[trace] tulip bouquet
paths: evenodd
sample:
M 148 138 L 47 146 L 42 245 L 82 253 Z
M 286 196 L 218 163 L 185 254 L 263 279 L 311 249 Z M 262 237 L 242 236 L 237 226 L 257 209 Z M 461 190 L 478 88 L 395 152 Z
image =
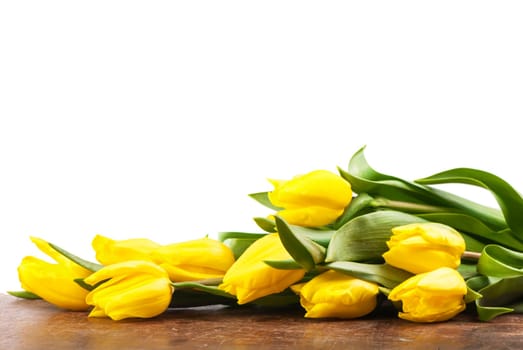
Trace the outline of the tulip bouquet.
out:
M 97 234 L 92 243 L 97 263 L 87 261 L 49 242 L 33 237 L 35 245 L 55 261 L 51 263 L 29 256 L 23 259 L 18 270 L 23 291 L 9 293 L 22 298 L 40 298 L 63 309 L 89 311 L 90 317 L 109 317 L 114 320 L 136 317 L 150 318 L 175 308 L 217 304 L 235 306 L 302 307 L 306 318 L 357 318 L 367 315 L 388 303 L 396 307 L 400 318 L 415 322 L 436 322 L 448 320 L 468 308 L 483 322 L 508 312 L 523 312 L 523 197 L 506 182 L 489 172 L 467 168 L 452 169 L 413 182 L 377 172 L 366 162 L 363 148 L 353 155 L 347 169 L 338 169 L 339 175 L 322 169 L 285 181 L 271 180 L 274 190 L 250 194 L 252 198 L 275 212 L 272 216 L 254 218 L 260 229 L 258 233 L 222 232 L 215 239 L 209 237 L 167 245 L 160 245 L 148 239 L 115 240 Z M 445 183 L 462 183 L 481 187 L 491 192 L 499 205 L 499 209 L 493 209 L 430 185 Z

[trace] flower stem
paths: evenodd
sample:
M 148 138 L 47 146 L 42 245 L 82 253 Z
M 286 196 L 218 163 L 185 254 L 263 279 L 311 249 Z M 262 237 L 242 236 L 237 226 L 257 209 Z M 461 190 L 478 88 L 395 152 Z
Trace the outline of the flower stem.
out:
M 468 259 L 479 260 L 480 256 L 481 258 L 481 253 L 477 252 L 466 251 L 462 254 L 462 258 L 464 259 Z
M 371 206 L 377 208 L 383 207 L 396 210 L 413 213 L 441 212 L 457 211 L 455 209 L 445 207 L 437 206 L 426 204 L 407 202 L 403 201 L 390 200 L 383 197 L 377 197 L 371 202 Z

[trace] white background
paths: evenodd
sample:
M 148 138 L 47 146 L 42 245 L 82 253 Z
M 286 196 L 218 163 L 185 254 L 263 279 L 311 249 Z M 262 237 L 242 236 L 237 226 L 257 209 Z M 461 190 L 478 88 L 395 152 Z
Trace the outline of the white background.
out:
M 500 175 L 518 189 L 523 189 L 522 145 L 520 120 L 523 114 L 523 9 L 520 1 L 277 1 L 1 1 L 0 15 L 0 291 L 20 289 L 15 271 L 23 255 L 40 255 L 28 239 L 32 235 L 46 239 L 86 258 L 93 259 L 90 243 L 96 233 L 119 239 L 143 236 L 165 244 L 230 230 L 258 231 L 251 218 L 270 213 L 246 194 L 272 189 L 266 178 L 286 178 L 318 168 L 336 171 L 336 166 L 345 167 L 351 155 L 365 144 L 368 161 L 378 170 L 412 180 L 458 166 L 476 167 Z M 465 190 L 480 201 L 493 202 L 489 194 Z

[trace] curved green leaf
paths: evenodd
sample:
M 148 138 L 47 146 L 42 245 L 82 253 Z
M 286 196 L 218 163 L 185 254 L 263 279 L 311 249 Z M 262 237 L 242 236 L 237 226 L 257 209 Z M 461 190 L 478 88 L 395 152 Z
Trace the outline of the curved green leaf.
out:
M 288 288 L 282 292 L 265 296 L 248 303 L 248 305 L 253 305 L 266 308 L 278 308 L 278 309 L 297 305 L 301 301 L 298 295 Z
M 28 299 L 41 299 L 41 297 L 31 292 L 27 291 L 23 290 L 25 291 L 8 291 L 7 293 L 11 295 L 19 298 Z
M 486 245 L 479 259 L 477 266 L 478 272 L 484 275 L 488 276 L 504 278 L 505 277 L 514 277 L 523 275 L 523 253 L 514 251 L 511 250 L 498 245 Z
M 474 252 L 478 253 L 482 251 L 485 245 L 485 244 L 479 241 L 466 233 L 460 232 L 460 233 L 463 238 L 465 242 L 466 251 L 470 252 Z
M 468 264 L 462 263 L 458 266 L 457 270 L 462 276 L 465 280 L 467 280 L 478 275 L 478 273 L 477 268 L 475 264 Z
M 185 282 L 173 282 L 171 283 L 175 289 L 175 291 L 181 289 L 189 289 L 196 290 L 204 292 L 215 295 L 222 296 L 235 299 L 236 297 L 216 287 L 220 283 L 217 281 L 216 285 L 210 285 L 206 283 L 201 283 L 198 281 L 187 281 Z
M 295 231 L 282 219 L 276 216 L 276 224 L 281 242 L 293 259 L 306 270 L 312 270 L 316 265 L 324 260 L 326 248 L 316 243 L 306 236 Z
M 358 196 L 354 197 L 349 205 L 345 210 L 343 214 L 338 218 L 334 225 L 336 229 L 342 226 L 355 217 L 359 215 L 367 209 L 370 208 L 374 200 L 374 198 L 366 193 L 360 193 Z
M 500 279 L 494 278 L 490 278 L 487 276 L 479 275 L 466 279 L 466 281 L 467 287 L 475 291 L 478 291 L 499 280 Z
M 263 217 L 255 217 L 254 220 L 257 225 L 263 230 L 268 233 L 272 233 L 276 232 L 276 228 L 275 224 L 274 219 L 271 219 Z
M 350 160 L 348 172 L 344 171 L 340 169 L 340 175 L 350 182 L 353 188 L 356 193 L 367 193 L 372 196 L 380 196 L 392 201 L 429 205 L 427 206 L 446 207 L 451 209 L 447 211 L 466 213 L 478 218 L 486 224 L 496 230 L 501 230 L 507 227 L 504 217 L 500 211 L 474 202 L 464 198 L 439 189 L 426 186 L 420 182 L 411 182 L 392 176 L 380 173 L 371 168 L 367 162 L 363 153 L 364 148 L 360 148 Z
M 96 263 L 91 262 L 81 258 L 69 252 L 62 248 L 51 243 L 49 243 L 50 248 L 51 247 L 67 258 L 79 265 L 90 271 L 95 272 L 103 268 L 103 265 Z
M 326 248 L 329 244 L 333 236 L 336 231 L 332 230 L 323 230 L 318 229 L 299 226 L 287 224 L 287 225 L 294 233 L 308 238 L 318 244 Z
M 425 222 L 425 220 L 416 216 L 396 211 L 383 210 L 366 214 L 356 217 L 340 228 L 336 232 L 333 236 L 327 250 L 326 262 L 341 261 L 382 261 L 382 254 L 388 250 L 386 243 L 392 234 L 391 229 L 397 226 L 418 222 Z
M 467 285 L 467 293 L 464 298 L 465 303 L 469 303 L 477 300 L 482 297 L 482 295 Z
M 222 242 L 226 241 L 226 240 L 235 238 L 248 239 L 253 239 L 255 240 L 260 238 L 266 235 L 265 233 L 256 233 L 238 232 L 233 231 L 229 232 L 222 232 L 218 233 L 218 240 Z
M 523 240 L 523 215 L 521 215 L 523 208 L 523 199 L 519 193 L 509 184 L 498 176 L 485 171 L 468 168 L 456 168 L 439 173 L 422 179 L 416 180 L 417 183 L 424 184 L 433 184 L 460 183 L 478 186 L 488 190 L 493 194 L 500 207 L 507 224 L 518 237 Z
M 193 282 L 175 282 L 171 283 L 174 287 L 174 292 L 169 306 L 170 308 L 191 307 L 210 305 L 236 305 L 237 301 L 236 297 L 220 289 L 216 286 L 198 282 L 197 280 Z
M 236 260 L 258 239 L 254 238 L 230 238 L 223 242 L 224 244 L 230 248 L 233 253 L 235 260 Z
M 325 263 L 324 267 L 365 280 L 377 283 L 387 288 L 391 289 L 407 279 L 413 276 L 411 273 L 396 268 L 386 264 L 369 264 L 345 261 L 338 261 L 326 264 Z
M 265 233 L 257 233 L 235 232 L 219 232 L 218 235 L 218 240 L 222 242 L 229 247 L 232 251 L 234 255 L 235 259 L 238 259 L 249 246 L 257 240 L 262 237 L 266 235 Z
M 356 193 L 367 193 L 371 195 L 378 195 L 392 200 L 416 203 L 423 203 L 436 205 L 441 204 L 439 198 L 435 197 L 428 193 L 426 187 L 415 183 L 406 181 L 400 178 L 378 172 L 369 165 L 365 157 L 364 152 L 365 147 L 361 147 L 350 159 L 347 172 L 339 168 L 340 175 L 350 182 L 353 189 Z
M 518 276 L 520 277 L 505 278 L 491 284 L 479 291 L 482 297 L 476 300 L 476 307 L 480 321 L 488 321 L 500 315 L 513 312 L 521 312 L 523 303 L 522 301 L 523 295 L 523 276 Z
M 303 267 L 300 265 L 295 261 L 291 259 L 289 260 L 264 260 L 264 264 L 265 263 L 270 266 L 277 269 L 290 270 L 300 269 Z
M 255 193 L 249 194 L 249 197 L 253 198 L 254 200 L 270 209 L 277 211 L 279 211 L 283 209 L 272 204 L 273 203 L 269 200 L 268 193 L 270 192 L 257 192 L 259 193 Z

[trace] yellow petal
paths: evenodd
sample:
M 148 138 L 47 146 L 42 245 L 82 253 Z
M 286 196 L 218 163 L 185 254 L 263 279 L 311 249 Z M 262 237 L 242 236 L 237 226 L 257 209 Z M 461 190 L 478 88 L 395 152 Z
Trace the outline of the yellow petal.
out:
M 324 170 L 316 170 L 304 175 L 298 176 L 288 181 L 270 180 L 274 186 L 274 190 L 268 193 L 268 197 L 272 204 L 285 210 L 280 211 L 279 215 L 292 224 L 304 226 L 320 226 L 328 224 L 332 222 L 340 216 L 352 200 L 352 190 L 350 184 L 339 176 Z
M 185 281 L 220 277 L 224 275 L 234 262 L 234 255 L 231 249 L 220 241 L 208 238 L 199 239 L 183 242 L 160 247 L 154 250 L 151 254 L 154 261 L 164 267 L 169 273 L 172 281 Z
M 400 318 L 416 322 L 436 322 L 448 320 L 456 315 L 465 309 L 464 297 L 467 292 L 466 284 L 459 272 L 450 268 L 444 267 L 429 272 L 420 274 L 408 279 L 393 289 L 387 298 L 393 301 L 402 301 L 402 312 L 398 313 Z
M 154 250 L 160 247 L 160 245 L 148 239 L 136 238 L 138 239 L 116 240 L 100 235 L 96 235 L 92 242 L 92 246 L 96 253 L 96 258 L 102 265 L 107 265 L 130 260 L 151 260 L 150 254 Z
M 160 267 L 148 261 L 127 261 L 104 267 L 85 280 L 90 284 L 105 281 L 87 295 L 86 302 L 95 307 L 89 316 L 94 317 L 109 317 L 115 320 L 134 317 L 147 318 L 156 316 L 165 311 L 168 307 L 172 296 L 173 288 L 166 272 Z
M 36 294 L 48 302 L 58 307 L 70 310 L 86 310 L 88 306 L 85 301 L 85 297 L 88 292 L 77 284 L 73 279 L 85 277 L 90 273 L 88 272 L 77 275 L 71 273 L 71 270 L 64 266 L 59 264 L 52 264 L 31 256 L 24 258 L 18 268 L 19 278 L 23 289 Z
M 292 259 L 283 246 L 277 233 L 264 236 L 251 245 L 229 269 L 223 278 L 223 283 L 218 287 L 231 294 L 236 295 L 239 304 L 244 304 L 264 296 L 280 292 L 301 279 L 305 275 L 305 270 L 301 269 L 291 270 L 282 270 L 273 268 L 264 263 L 265 260 L 285 260 Z
M 304 285 L 300 291 L 300 300 L 302 305 L 306 311 L 305 317 L 312 318 L 355 318 L 363 316 L 373 311 L 377 304 L 377 295 L 379 292 L 378 286 L 374 283 L 361 280 L 335 271 L 330 270 L 315 277 Z

